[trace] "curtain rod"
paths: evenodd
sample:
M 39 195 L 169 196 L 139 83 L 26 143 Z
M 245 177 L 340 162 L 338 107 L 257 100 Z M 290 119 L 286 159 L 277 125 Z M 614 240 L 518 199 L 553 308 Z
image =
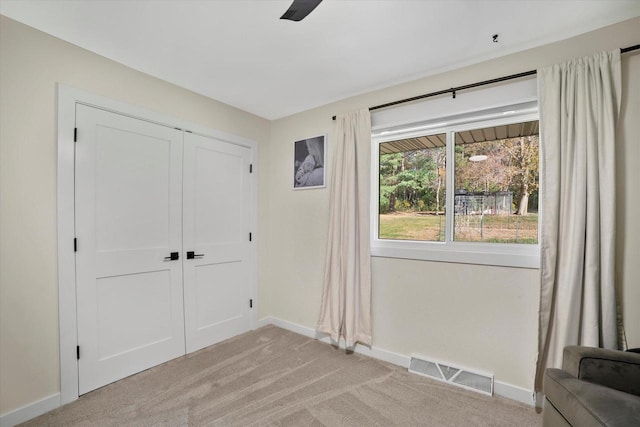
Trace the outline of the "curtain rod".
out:
M 433 92 L 387 103 L 375 106 L 369 108 L 369 111 L 372 111 L 392 106 L 410 102 L 430 97 L 451 93 L 454 99 L 456 96 L 456 92 L 458 91 L 500 82 L 537 74 L 537 70 L 531 70 L 529 71 L 523 72 L 506 76 L 483 81 Z M 640 44 L 620 49 L 621 54 L 640 49 Z M 336 120 L 336 116 L 332 116 L 332 120 Z

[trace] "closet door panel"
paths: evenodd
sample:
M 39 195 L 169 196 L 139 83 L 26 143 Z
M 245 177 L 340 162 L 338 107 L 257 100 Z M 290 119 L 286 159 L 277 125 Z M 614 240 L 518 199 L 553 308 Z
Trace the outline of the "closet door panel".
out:
M 76 234 L 78 241 L 76 260 L 77 322 L 80 357 L 78 362 L 80 394 L 179 356 L 185 353 L 182 274 L 181 260 L 170 260 L 171 252 L 182 253 L 182 131 L 87 106 L 77 105 L 76 117 L 79 138 L 76 145 Z
M 184 264 L 185 326 L 187 352 L 194 351 L 244 332 L 250 329 L 249 303 L 250 273 L 253 266 L 249 265 L 250 178 L 249 173 L 250 149 L 212 138 L 191 134 L 185 134 L 184 159 L 184 224 L 183 228 Z M 187 252 L 193 252 L 194 258 L 188 259 Z

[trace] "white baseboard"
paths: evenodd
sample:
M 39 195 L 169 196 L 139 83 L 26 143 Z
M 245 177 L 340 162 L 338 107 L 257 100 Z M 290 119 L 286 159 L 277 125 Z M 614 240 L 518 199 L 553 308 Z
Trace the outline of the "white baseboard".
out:
M 318 334 L 314 329 L 271 316 L 267 316 L 258 321 L 258 327 L 272 325 L 327 343 L 335 345 L 337 343 L 324 334 Z M 533 391 L 509 384 L 497 381 L 494 381 L 494 394 L 503 397 L 531 406 L 535 406 L 534 396 Z M 408 368 L 410 363 L 410 356 L 400 354 L 373 346 L 370 348 L 359 345 L 354 348 L 354 352 L 391 363 L 400 366 L 404 368 Z M 340 343 L 340 347 L 344 349 L 344 343 Z
M 334 345 L 338 345 L 337 343 L 325 334 L 317 333 L 314 329 L 290 322 L 275 317 L 269 316 L 262 319 L 258 322 L 259 326 L 272 325 L 327 343 Z M 378 348 L 374 346 L 370 348 L 360 345 L 349 349 L 355 352 L 400 366 L 409 368 L 410 358 L 406 356 L 386 350 Z M 344 342 L 340 342 L 338 346 L 345 349 Z
M 534 400 L 534 392 L 517 386 L 506 383 L 500 382 L 494 380 L 494 394 L 503 397 L 525 404 L 532 407 L 536 406 L 536 400 Z
M 61 404 L 60 393 L 57 393 L 40 400 L 16 409 L 6 414 L 0 415 L 0 427 L 11 427 L 41 415 L 51 410 L 58 408 Z

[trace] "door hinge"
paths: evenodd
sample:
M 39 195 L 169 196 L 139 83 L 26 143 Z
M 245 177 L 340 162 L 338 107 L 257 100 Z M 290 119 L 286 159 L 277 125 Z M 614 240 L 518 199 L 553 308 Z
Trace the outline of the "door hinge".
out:
M 77 128 L 78 127 L 74 128 L 74 142 L 77 142 Z
M 252 308 L 253 308 L 253 303 L 251 298 L 249 302 L 249 307 Z
M 77 252 L 78 248 L 77 242 L 77 238 L 74 238 L 74 252 Z
M 252 234 L 250 231 L 249 236 L 249 240 L 251 243 L 252 239 Z
M 253 169 L 253 165 L 251 164 L 250 163 L 249 172 L 252 173 Z
M 76 348 L 77 358 L 78 361 L 80 358 L 80 348 L 78 345 Z

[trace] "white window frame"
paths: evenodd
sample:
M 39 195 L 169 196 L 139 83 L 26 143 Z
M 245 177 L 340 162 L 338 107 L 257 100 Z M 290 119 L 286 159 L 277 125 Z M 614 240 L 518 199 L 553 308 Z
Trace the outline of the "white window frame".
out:
M 540 265 L 540 244 L 518 244 L 475 242 L 461 242 L 453 240 L 454 213 L 454 191 L 446 191 L 445 242 L 380 239 L 378 235 L 379 229 L 379 149 L 381 143 L 407 138 L 441 133 L 445 133 L 447 142 L 446 151 L 446 180 L 448 190 L 454 187 L 454 164 L 455 144 L 453 138 L 454 132 L 526 121 L 540 120 L 536 101 L 517 104 L 435 119 L 427 122 L 417 123 L 376 130 L 372 132 L 371 168 L 371 256 L 460 263 L 539 269 Z M 540 232 L 541 216 L 538 220 L 538 241 L 540 241 Z M 539 197 L 540 205 L 543 198 Z

